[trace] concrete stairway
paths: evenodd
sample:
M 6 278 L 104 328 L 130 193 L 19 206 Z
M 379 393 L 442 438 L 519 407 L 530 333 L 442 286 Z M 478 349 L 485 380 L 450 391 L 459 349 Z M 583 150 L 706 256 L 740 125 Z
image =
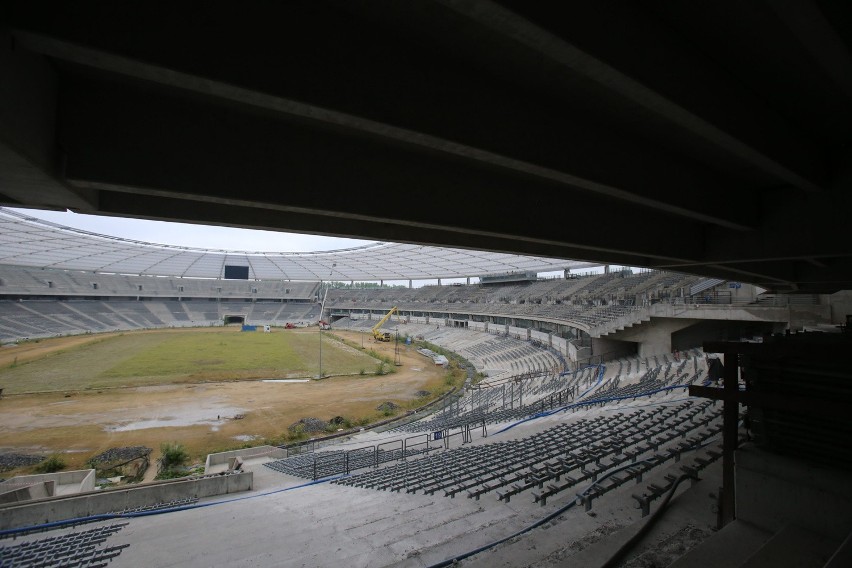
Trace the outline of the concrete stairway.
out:
M 609 334 L 618 332 L 635 325 L 650 321 L 651 317 L 649 308 L 640 308 L 613 320 L 600 324 L 589 330 L 591 336 L 596 338 L 605 336 Z
M 789 524 L 776 533 L 772 534 L 746 522 L 736 520 L 671 564 L 668 568 L 785 568 L 824 567 L 838 549 L 841 543 L 835 538 L 824 536 L 793 524 Z

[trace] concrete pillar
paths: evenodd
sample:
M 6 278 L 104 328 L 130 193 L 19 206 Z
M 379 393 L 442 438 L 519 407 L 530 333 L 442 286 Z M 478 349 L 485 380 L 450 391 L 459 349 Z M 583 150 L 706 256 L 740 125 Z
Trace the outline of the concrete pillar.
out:
M 467 277 L 466 279 L 466 283 L 469 287 L 470 283 L 470 277 Z
M 412 289 L 413 288 L 412 281 L 410 278 L 409 282 L 409 286 L 408 284 L 409 289 Z
M 440 277 L 438 280 L 438 285 L 440 286 L 442 283 Z
M 567 280 L 569 278 L 570 270 L 568 269 L 564 269 L 563 274 L 563 278 Z
M 609 274 L 610 272 L 610 265 L 605 265 L 604 270 L 604 274 Z
M 380 286 L 383 286 L 383 280 L 380 280 Z

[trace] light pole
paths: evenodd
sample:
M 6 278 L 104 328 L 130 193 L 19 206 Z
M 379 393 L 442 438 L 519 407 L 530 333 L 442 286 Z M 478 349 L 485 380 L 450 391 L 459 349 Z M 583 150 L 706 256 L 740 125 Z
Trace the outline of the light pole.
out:
M 322 373 L 322 324 L 318 324 L 319 340 L 319 379 L 322 379 L 323 374 Z

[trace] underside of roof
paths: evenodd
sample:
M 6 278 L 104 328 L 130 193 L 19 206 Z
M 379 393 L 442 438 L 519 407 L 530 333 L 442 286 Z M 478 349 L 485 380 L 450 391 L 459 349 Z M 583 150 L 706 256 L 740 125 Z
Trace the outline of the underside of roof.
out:
M 243 227 L 272 229 L 666 269 L 754 283 L 774 291 L 829 292 L 852 287 L 852 245 L 847 226 L 852 200 L 852 3 L 827 0 L 534 2 L 474 0 L 307 0 L 208 5 L 168 4 L 168 16 L 157 2 L 87 3 L 5 2 L 0 18 L 0 190 L 0 204 Z
M 346 249 L 317 252 L 260 252 L 213 250 L 141 242 L 79 230 L 42 220 L 0 207 L 0 264 L 108 273 L 205 278 L 224 278 L 226 266 L 248 267 L 248 278 L 261 280 L 358 281 L 454 278 L 514 272 L 545 272 L 589 267 L 593 264 L 574 261 L 406 244 L 377 243 Z

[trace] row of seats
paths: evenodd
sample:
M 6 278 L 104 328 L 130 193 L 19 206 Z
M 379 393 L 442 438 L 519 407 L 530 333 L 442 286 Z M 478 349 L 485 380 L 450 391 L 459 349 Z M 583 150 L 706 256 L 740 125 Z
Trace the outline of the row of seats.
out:
M 302 478 L 314 480 L 336 475 L 347 474 L 352 471 L 369 467 L 376 467 L 381 464 L 393 461 L 397 461 L 423 453 L 438 449 L 440 445 L 427 446 L 419 445 L 415 447 L 403 449 L 399 448 L 385 449 L 375 446 L 362 447 L 351 450 L 337 450 L 302 454 L 264 463 L 264 466 L 274 471 Z
M 620 318 L 634 314 L 638 319 L 640 312 L 637 306 L 628 306 L 554 304 L 517 304 L 438 303 L 422 304 L 402 302 L 377 302 L 373 304 L 364 304 L 345 299 L 329 299 L 325 306 L 330 309 L 351 310 L 366 309 L 385 311 L 396 305 L 401 311 L 415 313 L 448 312 L 456 314 L 489 315 L 511 317 L 539 317 L 555 319 L 593 327 L 601 326 Z
M 248 323 L 281 325 L 285 323 L 303 321 L 311 324 L 319 318 L 319 307 L 316 303 L 250 302 L 134 301 L 115 300 L 111 301 L 83 300 L 57 301 L 39 300 L 25 301 L 0 301 L 0 340 L 6 341 L 26 338 L 49 337 L 58 335 L 125 330 L 191 326 L 207 326 L 221 324 L 224 315 L 243 315 Z
M 507 422 L 520 419 L 569 404 L 575 400 L 582 385 L 588 385 L 597 375 L 599 367 L 589 367 L 584 369 L 553 375 L 545 374 L 527 377 L 515 377 L 509 380 L 492 383 L 486 388 L 472 389 L 460 400 L 446 406 L 427 419 L 414 422 L 397 427 L 394 431 L 407 432 L 433 432 L 463 427 L 464 425 L 483 421 L 488 424 Z
M 365 289 L 331 289 L 328 296 L 330 302 L 348 301 L 362 304 L 370 302 L 398 304 L 459 303 L 523 304 L 554 304 L 579 298 L 585 299 L 597 297 L 605 298 L 618 293 L 625 298 L 660 290 L 686 287 L 698 278 L 687 275 L 657 271 L 645 271 L 634 274 L 622 272 L 568 279 L 555 279 L 507 285 L 478 285 L 429 286 L 413 289 L 401 287 Z
M 73 295 L 102 295 L 180 297 L 248 297 L 316 301 L 320 290 L 320 282 L 301 282 L 277 280 L 234 280 L 141 276 L 97 273 L 81 271 L 50 269 L 41 269 L 4 265 L 0 265 L 0 291 L 6 294 L 34 295 L 39 294 Z
M 84 567 L 92 568 L 105 566 L 113 559 L 119 556 L 128 544 L 101 548 L 108 538 L 125 527 L 128 523 L 121 523 L 103 526 L 79 532 L 72 532 L 59 536 L 25 542 L 9 546 L 0 546 L 0 567 L 46 568 L 57 567 L 69 568 Z
M 159 510 L 169 509 L 196 504 L 200 500 L 196 497 L 188 497 L 169 501 L 161 502 L 150 505 L 128 508 L 121 510 L 112 512 L 107 514 L 124 514 L 135 513 Z
M 441 492 L 449 498 L 464 492 L 470 498 L 478 499 L 483 494 L 494 491 L 500 500 L 508 502 L 512 496 L 534 488 L 543 489 L 546 483 L 564 481 L 534 495 L 534 501 L 540 502 L 587 479 L 595 480 L 601 474 L 627 462 L 636 462 L 641 455 L 656 452 L 642 462 L 654 466 L 676 457 L 684 451 L 719 432 L 721 411 L 711 411 L 712 401 L 697 404 L 689 401 L 670 409 L 665 408 L 580 420 L 572 424 L 560 424 L 538 434 L 521 439 L 477 446 L 457 448 L 336 481 L 336 484 L 399 492 L 433 494 Z M 662 449 L 677 438 L 684 439 L 683 445 Z

